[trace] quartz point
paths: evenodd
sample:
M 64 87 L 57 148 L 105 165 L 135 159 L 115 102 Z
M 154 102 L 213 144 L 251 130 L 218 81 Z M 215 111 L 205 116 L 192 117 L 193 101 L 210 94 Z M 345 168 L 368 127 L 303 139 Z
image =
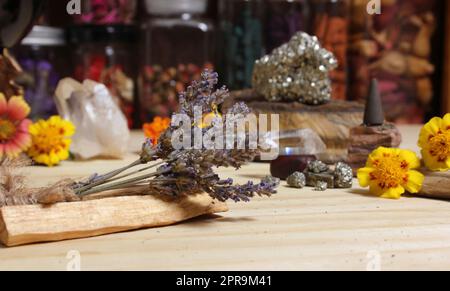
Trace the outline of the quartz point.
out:
M 130 136 L 130 131 L 128 127 L 126 118 L 116 103 L 105 85 L 89 80 L 85 80 L 82 84 L 71 78 L 65 78 L 59 82 L 55 95 L 55 100 L 59 113 L 62 118 L 69 120 L 76 126 L 76 132 L 73 138 L 71 149 L 76 158 L 83 159 L 89 159 L 98 157 L 117 158 L 122 158 L 127 152 Z

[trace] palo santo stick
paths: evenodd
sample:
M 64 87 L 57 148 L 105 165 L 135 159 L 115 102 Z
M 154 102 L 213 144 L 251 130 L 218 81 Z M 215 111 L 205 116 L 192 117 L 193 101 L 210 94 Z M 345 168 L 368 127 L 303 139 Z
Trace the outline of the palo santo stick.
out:
M 418 196 L 440 199 L 450 199 L 450 172 L 430 172 L 426 171 L 428 172 L 424 172 L 425 178 L 422 189 L 417 195 Z
M 138 229 L 165 226 L 203 215 L 229 211 L 227 205 L 212 199 L 207 193 L 176 198 L 156 196 L 139 196 L 117 197 L 78 202 L 61 203 L 50 206 L 35 205 L 27 206 L 8 206 L 0 209 L 0 241 L 7 246 L 13 246 L 41 242 L 59 241 L 63 240 L 96 236 Z

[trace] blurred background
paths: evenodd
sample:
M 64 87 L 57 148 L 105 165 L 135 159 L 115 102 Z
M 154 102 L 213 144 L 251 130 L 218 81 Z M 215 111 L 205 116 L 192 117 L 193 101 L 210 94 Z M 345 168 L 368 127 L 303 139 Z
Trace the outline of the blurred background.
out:
M 81 0 L 82 15 L 69 15 L 65 9 L 69 0 L 49 0 L 44 14 L 26 38 L 11 51 L 25 70 L 19 81 L 26 87 L 26 98 L 33 109 L 33 118 L 48 117 L 56 112 L 53 98 L 55 87 L 61 78 L 69 76 L 79 80 L 90 79 L 106 84 L 126 115 L 131 128 L 136 128 L 158 116 L 169 116 L 177 107 L 177 94 L 185 89 L 192 79 L 196 79 L 204 68 L 212 68 L 220 72 L 220 81 L 234 91 L 251 87 L 252 66 L 256 60 L 286 42 L 298 31 L 304 31 L 317 36 L 324 47 L 333 52 L 339 61 L 339 68 L 331 73 L 334 99 L 364 101 L 371 78 L 378 77 L 387 119 L 399 123 L 422 123 L 424 119 L 450 111 L 449 60 L 445 55 L 450 49 L 450 1 L 434 0 L 382 0 L 382 14 L 368 15 L 366 0 L 107 0 Z

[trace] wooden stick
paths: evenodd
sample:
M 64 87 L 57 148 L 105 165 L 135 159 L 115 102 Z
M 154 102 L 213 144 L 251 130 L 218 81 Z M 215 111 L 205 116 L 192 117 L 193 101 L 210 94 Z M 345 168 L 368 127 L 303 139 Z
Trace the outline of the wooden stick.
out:
M 421 196 L 430 198 L 443 199 L 450 199 L 450 172 L 425 172 L 425 178 L 423 186 L 421 192 L 416 196 Z
M 229 211 L 227 205 L 212 199 L 207 193 L 197 195 L 175 198 L 164 196 L 139 196 L 117 197 L 78 202 L 56 204 L 51 206 L 34 205 L 28 206 L 16 206 L 4 207 L 0 209 L 0 242 L 7 246 L 13 246 L 41 242 L 59 241 L 63 240 L 88 237 L 139 229 L 165 226 L 173 224 L 203 215 Z

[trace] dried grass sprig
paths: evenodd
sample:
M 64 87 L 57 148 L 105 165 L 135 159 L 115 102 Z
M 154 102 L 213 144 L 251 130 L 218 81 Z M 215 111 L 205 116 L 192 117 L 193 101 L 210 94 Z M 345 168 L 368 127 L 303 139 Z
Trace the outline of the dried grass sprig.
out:
M 58 202 L 75 201 L 79 200 L 72 189 L 73 180 L 63 180 L 47 187 L 39 188 L 28 188 L 27 185 L 26 176 L 21 173 L 21 169 L 32 164 L 31 160 L 22 156 L 15 159 L 3 159 L 0 163 L 0 207 L 7 206 L 42 204 L 53 204 Z

